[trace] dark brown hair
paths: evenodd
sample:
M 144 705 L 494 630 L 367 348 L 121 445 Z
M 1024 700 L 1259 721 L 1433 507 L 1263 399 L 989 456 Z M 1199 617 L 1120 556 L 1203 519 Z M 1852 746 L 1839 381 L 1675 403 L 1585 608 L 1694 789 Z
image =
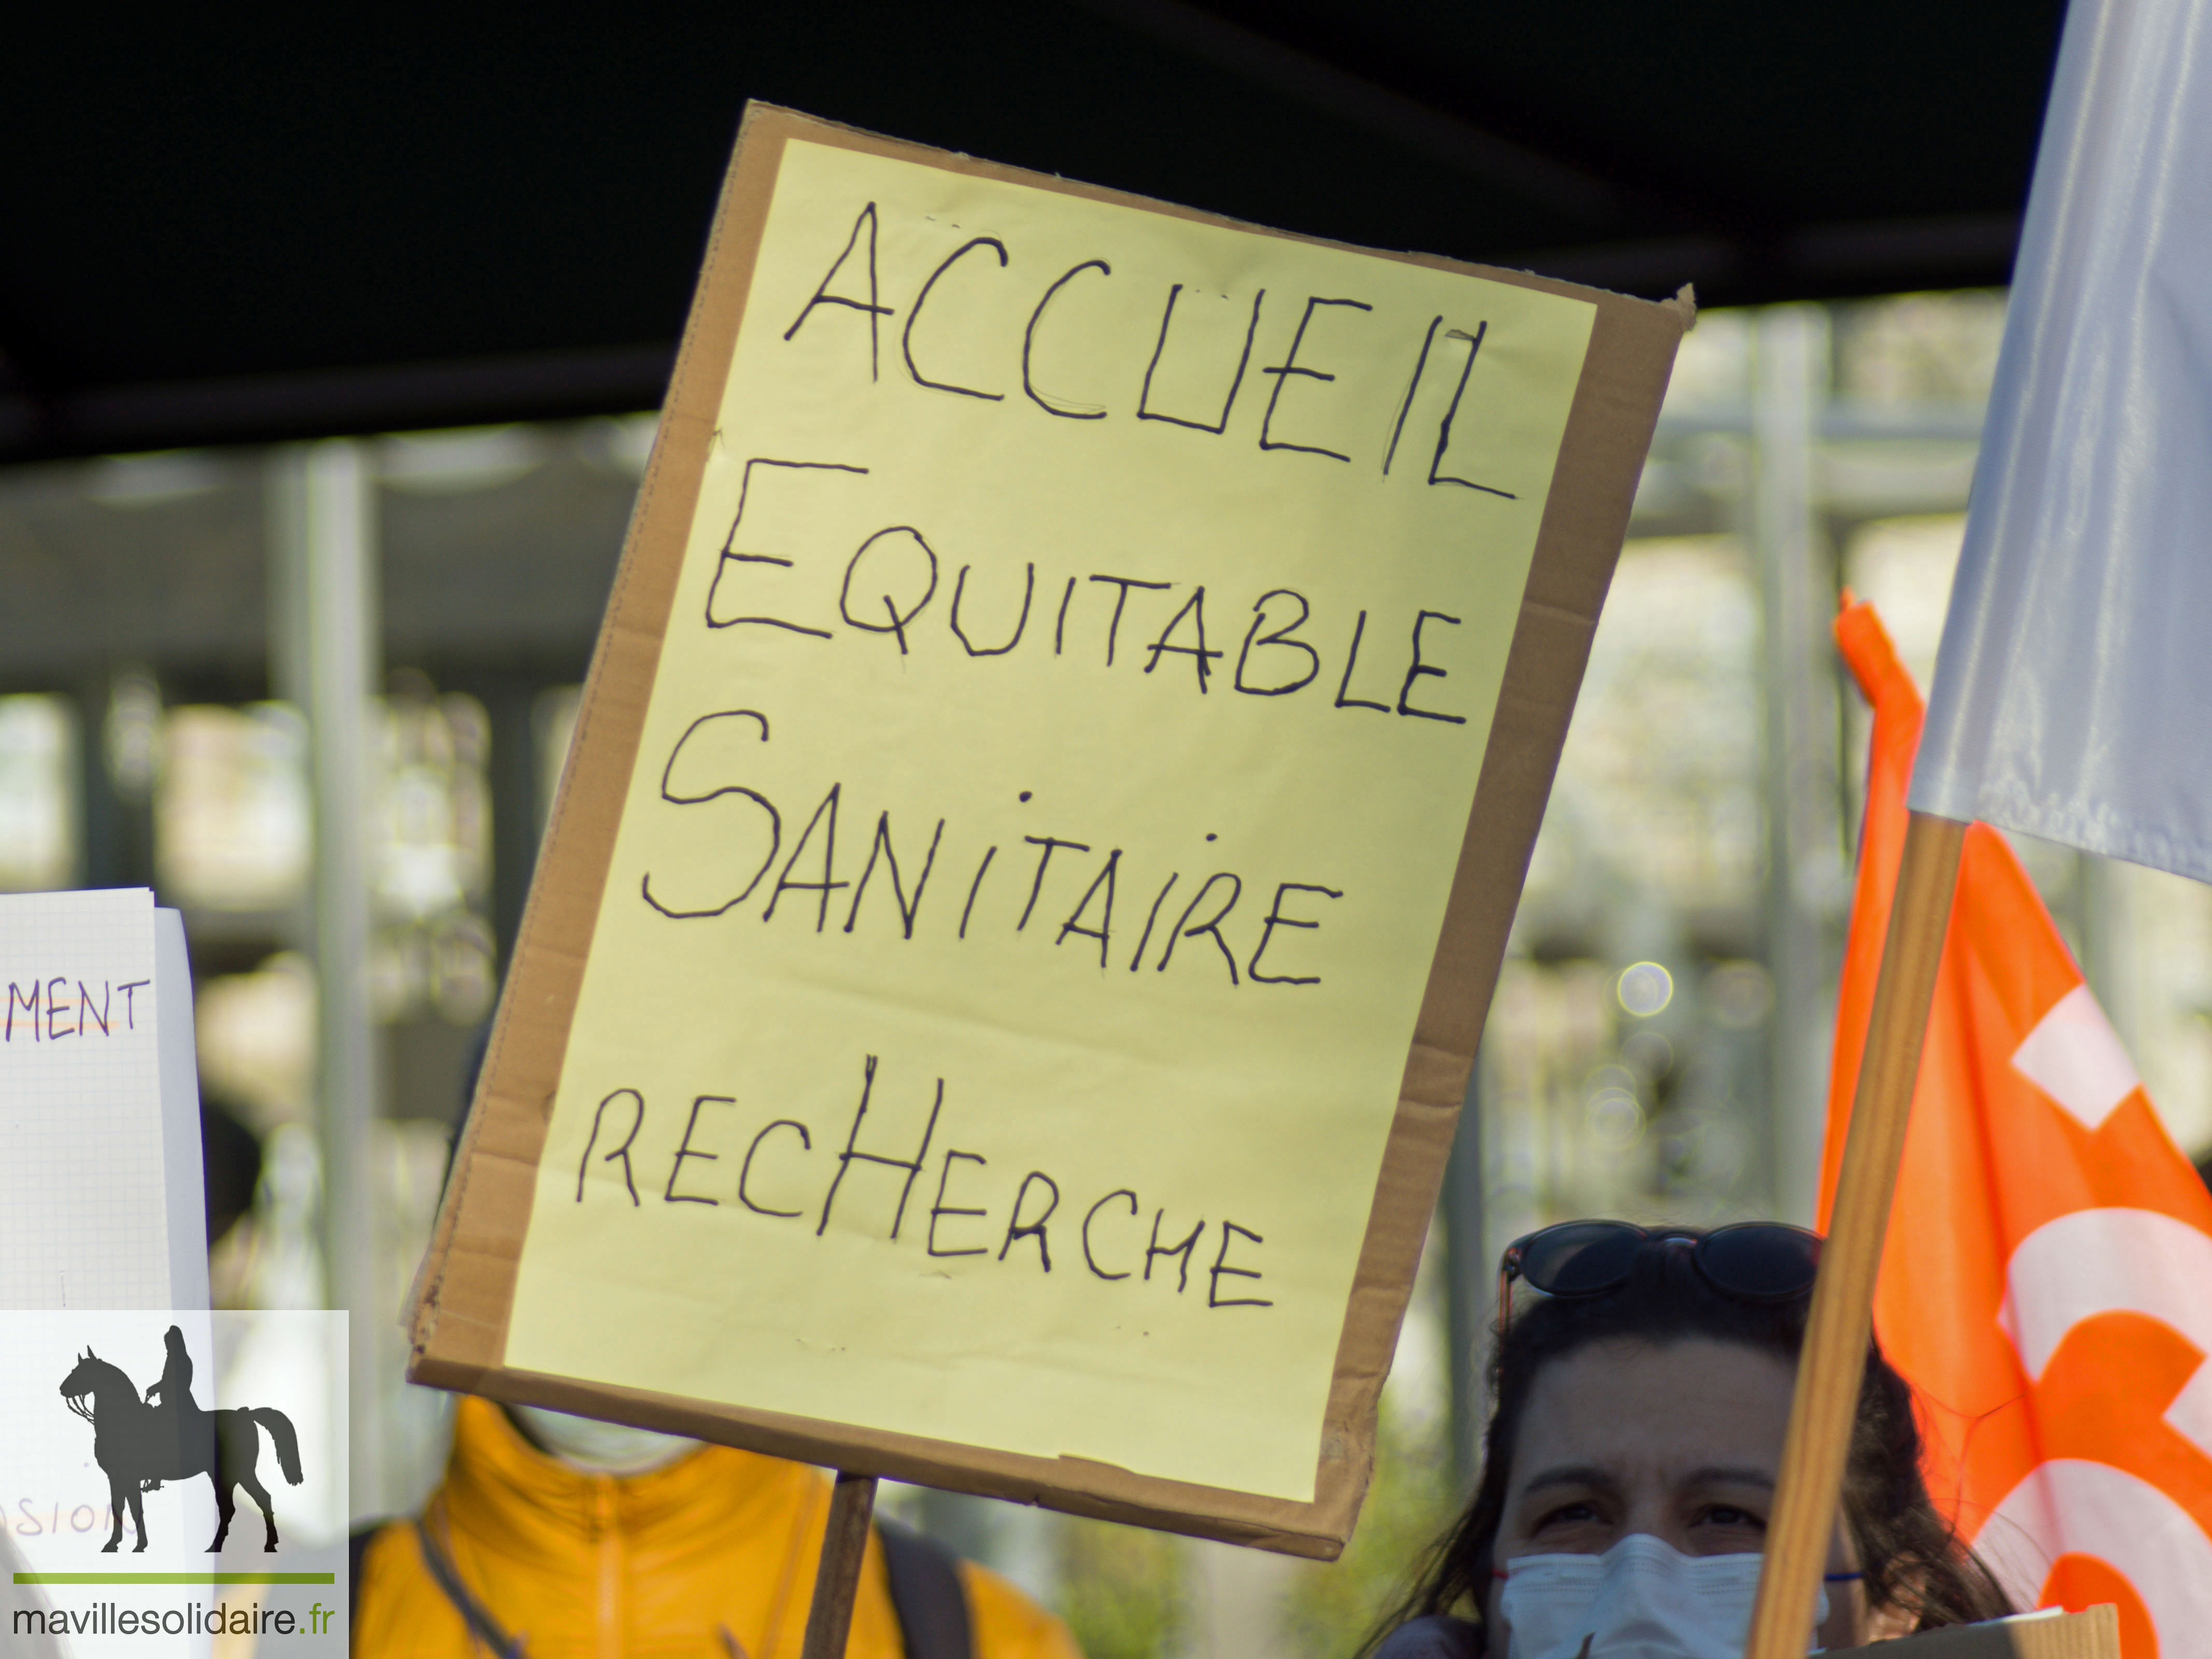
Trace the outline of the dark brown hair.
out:
M 1688 1250 L 1673 1241 L 1653 1241 L 1638 1251 L 1628 1281 L 1597 1297 L 1546 1298 L 1534 1295 L 1497 1337 L 1488 1370 L 1492 1412 L 1486 1435 L 1482 1473 L 1469 1506 L 1420 1562 L 1416 1583 L 1362 1650 L 1410 1618 L 1482 1609 L 1490 1586 L 1513 1450 L 1528 1402 L 1547 1365 L 1593 1345 L 1613 1340 L 1660 1345 L 1703 1338 L 1778 1356 L 1794 1367 L 1803 1340 L 1808 1298 L 1758 1304 L 1735 1298 L 1714 1288 L 1694 1267 Z M 2000 1617 L 2012 1610 L 1998 1583 L 1934 1507 L 1920 1474 L 1921 1442 L 1909 1388 L 1869 1343 L 1846 1468 L 1842 1508 L 1871 1606 L 1904 1608 L 1915 1615 L 1917 1631 Z

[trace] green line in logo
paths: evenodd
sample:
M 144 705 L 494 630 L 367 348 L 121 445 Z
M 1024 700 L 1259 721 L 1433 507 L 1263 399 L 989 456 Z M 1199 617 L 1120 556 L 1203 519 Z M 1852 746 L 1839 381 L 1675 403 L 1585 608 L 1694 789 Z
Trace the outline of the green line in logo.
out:
M 18 1571 L 12 1576 L 16 1584 L 62 1585 L 195 1585 L 287 1584 L 334 1585 L 335 1575 L 331 1572 L 59 1572 Z

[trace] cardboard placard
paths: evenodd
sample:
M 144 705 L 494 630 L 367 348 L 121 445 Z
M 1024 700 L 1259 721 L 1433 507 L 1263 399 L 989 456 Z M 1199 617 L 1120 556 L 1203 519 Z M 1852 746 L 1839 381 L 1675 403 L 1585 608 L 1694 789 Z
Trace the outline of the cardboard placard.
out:
M 1371 254 L 890 141 L 757 105 L 746 115 L 470 1124 L 416 1297 L 413 1376 L 424 1382 L 627 1420 L 823 1463 L 1323 1557 L 1342 1547 L 1364 1491 L 1376 1409 L 1519 887 L 1678 340 L 1691 311 L 1422 257 Z
M 2075 1613 L 2045 1612 L 1973 1625 L 1956 1626 L 1836 1653 L 1832 1659 L 1852 1659 L 1853 1655 L 1881 1659 L 2119 1659 L 2120 1649 L 2117 1608 L 2105 1603 Z

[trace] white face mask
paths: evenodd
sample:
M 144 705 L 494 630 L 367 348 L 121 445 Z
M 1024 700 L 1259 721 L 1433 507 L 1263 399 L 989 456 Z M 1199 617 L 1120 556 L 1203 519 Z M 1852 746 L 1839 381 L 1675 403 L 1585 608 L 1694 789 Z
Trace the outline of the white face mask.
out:
M 666 1466 L 697 1449 L 702 1443 L 686 1437 L 581 1417 L 548 1409 L 520 1405 L 508 1407 L 526 1437 L 544 1451 L 567 1463 L 591 1472 L 627 1476 L 646 1473 Z
M 1650 1534 L 1635 1534 L 1599 1555 L 1563 1554 L 1522 1557 L 1509 1561 L 1498 1605 L 1509 1629 L 1507 1659 L 1741 1659 L 1763 1557 L 1754 1552 L 1690 1558 Z M 1821 1591 L 1814 1620 L 1815 1628 L 1828 1617 L 1826 1589 Z

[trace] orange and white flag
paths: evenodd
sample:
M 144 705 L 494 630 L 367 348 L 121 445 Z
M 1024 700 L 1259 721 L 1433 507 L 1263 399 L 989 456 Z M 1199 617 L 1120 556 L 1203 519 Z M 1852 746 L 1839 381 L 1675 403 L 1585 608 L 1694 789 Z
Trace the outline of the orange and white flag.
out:
M 1929 1490 L 2022 1607 L 2118 1603 L 2126 1659 L 2212 1651 L 2212 1196 L 2172 1140 L 2026 872 L 1998 831 L 1978 823 L 1966 835 L 1878 1285 L 1875 1316 L 1880 1344 L 1918 1397 Z M 1924 707 L 1871 607 L 1848 599 L 1835 633 L 1875 716 L 1865 822 L 1838 1014 L 1822 1184 L 1820 1227 L 1827 1226 L 1905 834 L 1907 793 Z

